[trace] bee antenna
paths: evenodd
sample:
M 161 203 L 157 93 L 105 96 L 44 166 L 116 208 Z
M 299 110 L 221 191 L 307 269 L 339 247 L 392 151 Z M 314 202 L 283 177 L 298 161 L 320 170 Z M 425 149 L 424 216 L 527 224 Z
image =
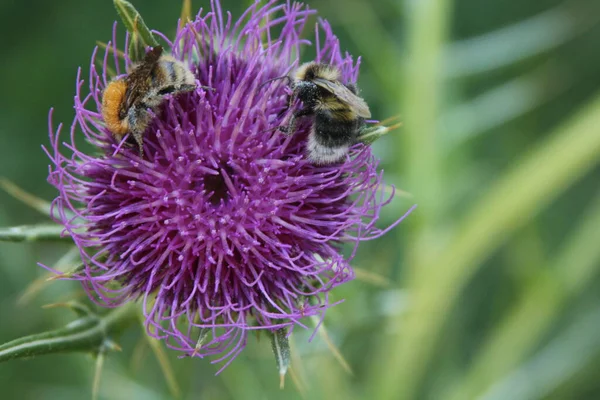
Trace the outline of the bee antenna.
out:
M 270 79 L 264 82 L 258 87 L 259 89 L 271 82 L 282 79 L 287 79 L 287 80 L 289 84 L 292 80 L 288 75 L 284 75 L 282 76 Z

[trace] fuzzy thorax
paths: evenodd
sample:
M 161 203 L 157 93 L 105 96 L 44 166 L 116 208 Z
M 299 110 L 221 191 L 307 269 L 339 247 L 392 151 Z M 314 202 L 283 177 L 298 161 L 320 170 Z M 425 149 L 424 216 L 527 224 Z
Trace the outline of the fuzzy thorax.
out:
M 296 71 L 294 75 L 296 80 L 299 81 L 311 80 L 317 77 L 331 81 L 336 81 L 340 80 L 341 76 L 339 68 L 335 66 L 327 64 L 321 63 L 312 62 L 308 62 L 301 65 Z

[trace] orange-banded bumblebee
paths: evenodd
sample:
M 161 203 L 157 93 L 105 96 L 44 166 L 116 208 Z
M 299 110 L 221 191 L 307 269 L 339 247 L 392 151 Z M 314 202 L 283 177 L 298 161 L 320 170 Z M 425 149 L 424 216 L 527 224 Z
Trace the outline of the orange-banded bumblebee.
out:
M 313 122 L 308 139 L 307 150 L 309 160 L 316 164 L 328 164 L 340 161 L 348 152 L 350 147 L 355 143 L 359 133 L 365 125 L 365 119 L 371 116 L 369 108 L 365 101 L 357 95 L 357 87 L 352 84 L 344 84 L 340 82 L 341 72 L 337 67 L 328 64 L 313 62 L 302 64 L 295 72 L 293 78 L 285 76 L 290 82 L 292 93 L 289 99 L 289 108 L 298 100 L 302 101 L 304 107 L 293 112 L 287 124 L 278 128 L 289 135 L 295 132 L 298 118 L 309 116 L 313 117 Z
M 143 151 L 143 135 L 152 118 L 150 111 L 156 113 L 166 95 L 191 91 L 196 88 L 195 76 L 185 64 L 167 55 L 162 55 L 163 51 L 162 46 L 156 46 L 146 54 L 144 58 L 126 77 L 111 81 L 103 92 L 102 103 L 102 115 L 107 127 L 119 141 L 126 133 L 131 133 L 140 150 L 141 155 Z

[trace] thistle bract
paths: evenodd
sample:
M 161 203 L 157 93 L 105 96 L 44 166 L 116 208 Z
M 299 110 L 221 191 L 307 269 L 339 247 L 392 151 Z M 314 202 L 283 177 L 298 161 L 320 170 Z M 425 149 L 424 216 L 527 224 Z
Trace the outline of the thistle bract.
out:
M 101 118 L 101 95 L 113 73 L 121 77 L 131 66 L 131 61 L 117 50 L 116 32 L 105 51 L 94 50 L 87 80 L 78 75 L 74 108 L 76 113 L 69 137 L 51 128 L 48 154 L 51 159 L 49 181 L 60 193 L 53 203 L 53 216 L 64 226 L 80 250 L 85 270 L 73 278 L 80 280 L 92 299 L 103 306 L 117 306 L 133 299 L 142 299 L 149 334 L 165 340 L 168 346 L 194 356 L 220 355 L 215 361 L 230 360 L 244 348 L 250 330 L 292 328 L 305 316 L 322 315 L 331 304 L 328 295 L 331 289 L 354 278 L 349 264 L 360 241 L 381 236 L 385 231 L 375 227 L 381 207 L 388 201 L 382 189 L 381 173 L 368 145 L 356 144 L 342 163 L 317 167 L 306 160 L 305 147 L 310 124 L 303 123 L 296 134 L 287 137 L 276 129 L 282 122 L 288 94 L 284 81 L 262 86 L 269 79 L 288 74 L 298 63 L 301 49 L 311 43 L 301 38 L 303 29 L 313 11 L 300 4 L 253 4 L 237 22 L 215 2 L 208 13 L 201 10 L 196 19 L 179 29 L 173 41 L 155 31 L 166 51 L 189 65 L 200 85 L 211 86 L 215 91 L 198 90 L 167 98 L 144 135 L 144 154 L 113 139 Z M 356 82 L 359 63 L 340 52 L 338 41 L 325 21 L 316 23 L 316 60 L 339 66 L 345 82 Z M 93 154 L 86 154 L 80 149 L 83 137 L 97 148 Z M 343 256 L 340 246 L 350 242 L 350 250 Z

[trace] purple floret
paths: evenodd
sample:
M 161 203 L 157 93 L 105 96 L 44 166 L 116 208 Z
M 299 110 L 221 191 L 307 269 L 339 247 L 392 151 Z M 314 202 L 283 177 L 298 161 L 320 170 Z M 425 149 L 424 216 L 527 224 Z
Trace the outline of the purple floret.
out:
M 392 198 L 384 195 L 381 170 L 368 145 L 355 145 L 343 163 L 318 167 L 307 162 L 305 146 L 310 124 L 304 122 L 297 133 L 289 137 L 275 129 L 283 122 L 287 92 L 284 80 L 261 86 L 268 79 L 288 74 L 299 62 L 299 50 L 311 44 L 300 37 L 309 16 L 315 12 L 300 4 L 270 2 L 262 7 L 254 3 L 237 22 L 223 12 L 216 1 L 206 15 L 201 10 L 196 19 L 179 30 L 173 43 L 157 31 L 166 51 L 189 64 L 201 85 L 213 87 L 214 91 L 199 89 L 166 99 L 144 136 L 144 154 L 114 139 L 101 120 L 101 96 L 112 71 L 122 75 L 131 64 L 125 56 L 125 64 L 117 57 L 116 33 L 102 57 L 94 50 L 87 87 L 79 70 L 75 100 L 76 116 L 67 139 L 50 125 L 51 146 L 46 150 L 52 162 L 48 181 L 60 191 L 53 203 L 53 216 L 69 232 L 81 252 L 85 270 L 77 276 L 93 300 L 104 306 L 115 307 L 133 299 L 142 299 L 149 334 L 165 340 L 168 346 L 193 356 L 222 355 L 215 362 L 234 358 L 244 348 L 249 330 L 294 327 L 305 316 L 323 315 L 330 305 L 328 291 L 354 277 L 350 264 L 360 242 L 381 236 L 386 231 L 375 227 L 381 207 Z M 325 20 L 316 24 L 316 59 L 340 67 L 345 82 L 356 82 L 359 63 L 340 52 L 338 40 Z M 93 155 L 82 152 L 81 137 L 97 147 Z M 341 246 L 350 242 L 351 248 L 343 256 Z M 197 348 L 198 336 L 205 338 L 201 347 Z

